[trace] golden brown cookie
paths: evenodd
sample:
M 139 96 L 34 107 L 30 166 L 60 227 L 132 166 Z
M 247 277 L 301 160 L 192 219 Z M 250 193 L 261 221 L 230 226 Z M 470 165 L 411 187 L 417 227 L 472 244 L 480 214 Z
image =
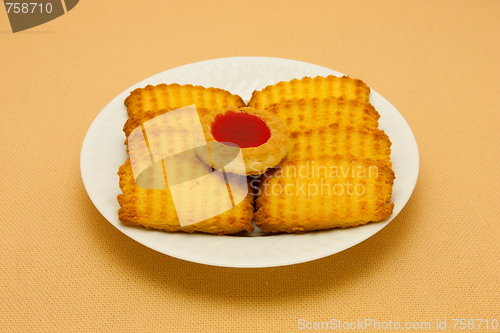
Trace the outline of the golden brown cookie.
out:
M 336 155 L 353 156 L 361 158 L 367 158 L 384 162 L 389 162 L 391 153 L 391 142 L 385 132 L 375 127 L 367 126 L 338 125 L 334 123 L 327 126 L 314 127 L 306 130 L 297 130 L 290 132 L 290 140 L 289 151 L 287 159 L 305 160 L 303 159 L 319 160 L 326 157 Z
M 282 81 L 274 85 L 270 85 L 259 91 L 254 91 L 250 100 L 248 106 L 260 109 L 266 109 L 273 104 L 292 99 L 326 98 L 331 97 L 342 98 L 346 100 L 356 100 L 360 102 L 369 102 L 370 89 L 363 81 L 346 76 L 338 77 L 331 75 L 326 77 L 318 76 L 313 78 L 309 77 L 305 77 L 301 79 L 294 79 L 290 81 Z
M 145 188 L 144 183 L 149 187 L 154 187 L 145 177 L 153 177 L 159 174 L 163 175 L 162 167 L 165 167 L 164 163 L 159 163 L 157 169 L 140 176 L 137 181 L 135 181 L 129 158 L 119 169 L 119 184 L 123 193 L 117 196 L 120 207 L 118 214 L 119 219 L 123 224 L 171 232 L 181 231 L 190 233 L 199 232 L 214 234 L 234 234 L 245 231 L 250 233 L 254 228 L 252 224 L 253 214 L 253 197 L 249 191 L 244 200 L 230 209 L 225 211 L 226 207 L 216 207 L 222 205 L 221 200 L 209 200 L 207 196 L 214 195 L 213 189 L 217 188 L 229 191 L 224 179 L 220 174 L 215 177 L 210 177 L 209 181 L 204 183 L 191 191 L 185 205 L 192 210 L 194 215 L 198 216 L 218 210 L 223 212 L 199 222 L 187 225 L 181 226 L 177 212 L 180 203 L 175 202 L 170 187 L 165 186 L 165 181 L 155 179 L 154 184 L 156 188 Z M 206 166 L 195 158 L 183 163 L 186 178 L 201 177 L 212 172 Z
M 368 103 L 329 97 L 330 98 L 293 99 L 270 105 L 267 110 L 279 116 L 289 131 L 294 131 L 301 130 L 301 131 L 332 124 L 336 124 L 340 126 L 367 126 L 378 127 L 378 120 L 381 116 L 372 105 Z
M 194 104 L 197 108 L 204 109 L 226 108 L 228 106 L 234 106 L 241 107 L 246 105 L 240 96 L 232 94 L 225 90 L 217 88 L 207 88 L 200 86 L 174 84 L 160 84 L 155 86 L 149 85 L 143 88 L 134 89 L 125 100 L 125 103 L 129 117 L 133 119 L 144 117 L 147 111 L 165 110 L 168 111 Z
M 387 164 L 367 159 L 338 155 L 316 160 L 307 159 L 287 161 L 278 167 L 262 175 L 256 203 L 258 209 L 255 215 L 256 225 L 265 232 L 274 233 L 301 233 L 310 231 L 357 226 L 385 219 L 392 213 L 393 205 L 391 198 L 394 173 Z

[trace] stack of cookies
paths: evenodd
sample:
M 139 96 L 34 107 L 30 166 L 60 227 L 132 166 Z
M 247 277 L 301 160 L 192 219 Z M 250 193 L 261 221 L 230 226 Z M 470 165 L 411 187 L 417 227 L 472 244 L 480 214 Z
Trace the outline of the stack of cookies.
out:
M 267 172 L 260 177 L 255 218 L 256 225 L 265 232 L 276 233 L 284 232 L 297 233 L 334 228 L 357 226 L 389 217 L 393 209 L 391 199 L 394 176 L 390 161 L 391 143 L 387 135 L 378 128 L 379 114 L 369 102 L 370 89 L 361 81 L 347 77 L 328 76 L 298 79 L 269 86 L 262 90 L 254 92 L 249 105 L 258 108 L 264 108 L 278 115 L 290 132 L 290 145 L 287 160 L 271 172 Z
M 244 189 L 241 182 L 231 181 L 240 188 L 232 188 L 232 195 L 227 187 L 228 177 L 237 177 L 221 173 L 214 173 L 211 167 L 204 164 L 196 157 L 194 132 L 199 124 L 199 118 L 211 110 L 232 106 L 241 107 L 246 106 L 241 97 L 220 89 L 197 86 L 172 84 L 162 84 L 134 90 L 125 101 L 129 118 L 124 126 L 126 150 L 130 156 L 119 169 L 119 184 L 123 193 L 118 196 L 120 207 L 118 214 L 119 219 L 123 224 L 172 232 L 180 231 L 192 233 L 199 232 L 214 234 L 233 234 L 253 231 L 254 199 L 244 178 Z M 195 104 L 198 115 L 193 116 L 188 108 L 178 119 L 164 115 L 172 115 L 184 107 Z M 231 199 L 238 193 L 242 199 L 236 205 Z
M 136 156 L 142 154 L 149 167 L 140 168 L 136 159 L 128 159 L 119 169 L 121 194 L 117 197 L 120 204 L 119 219 L 125 224 L 170 232 L 178 231 L 229 234 L 253 231 L 253 222 L 266 233 L 300 233 L 318 230 L 356 226 L 385 219 L 391 215 L 393 207 L 391 199 L 394 176 L 390 163 L 391 142 L 385 133 L 378 128 L 379 114 L 369 102 L 370 89 L 362 81 L 348 77 L 329 76 L 298 79 L 279 83 L 254 92 L 247 106 L 240 97 L 220 89 L 178 84 L 151 86 L 134 90 L 125 101 L 129 118 L 124 127 L 128 154 Z M 189 136 L 180 144 L 173 133 L 192 130 L 192 122 L 169 130 L 154 120 L 170 112 L 194 104 L 201 119 L 217 110 L 251 108 L 264 111 L 280 119 L 288 137 L 286 156 L 278 166 L 274 165 L 257 178 L 249 178 L 250 187 L 254 187 L 240 200 L 235 200 L 237 190 L 231 186 L 231 173 L 224 172 L 188 193 L 194 203 L 185 209 L 197 212 L 208 210 L 221 213 L 193 224 L 180 220 L 180 207 L 172 193 L 174 184 L 168 175 L 178 168 L 178 160 L 163 158 L 155 153 L 156 142 L 166 142 L 171 155 L 181 159 L 185 175 L 186 179 L 201 179 L 215 170 L 209 165 L 201 164 L 194 149 L 185 149 L 196 145 Z M 224 181 L 233 205 L 225 208 L 216 201 L 206 199 L 211 187 L 224 187 Z

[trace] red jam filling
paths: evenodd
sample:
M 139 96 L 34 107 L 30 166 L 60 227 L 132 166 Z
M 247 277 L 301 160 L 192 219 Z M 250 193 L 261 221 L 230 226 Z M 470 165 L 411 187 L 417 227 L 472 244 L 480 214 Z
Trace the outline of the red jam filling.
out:
M 243 112 L 232 112 L 217 116 L 212 126 L 212 134 L 215 140 L 219 142 L 229 143 L 233 143 L 237 145 L 241 148 L 257 147 L 267 142 L 270 137 L 270 131 L 267 125 L 260 117 Z

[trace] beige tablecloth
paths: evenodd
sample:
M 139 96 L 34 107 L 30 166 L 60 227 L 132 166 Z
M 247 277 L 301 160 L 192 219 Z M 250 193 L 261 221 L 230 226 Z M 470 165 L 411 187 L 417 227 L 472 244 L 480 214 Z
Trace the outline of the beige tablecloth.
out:
M 309 330 L 387 332 L 410 327 L 409 331 L 492 332 L 500 319 L 500 207 L 499 184 L 500 142 L 499 129 L 500 91 L 498 83 L 500 72 L 500 1 L 493 1 L 224 1 L 81 1 L 68 13 L 52 21 L 22 32 L 12 34 L 6 12 L 0 8 L 0 171 L 1 236 L 0 247 L 0 330 L 7 332 L 152 332 L 289 332 Z M 158 253 L 125 236 L 102 217 L 87 195 L 80 176 L 80 149 L 88 127 L 107 103 L 128 87 L 156 73 L 195 61 L 234 56 L 261 56 L 287 58 L 317 64 L 361 79 L 391 102 L 409 122 L 419 144 L 421 168 L 415 192 L 402 212 L 382 231 L 358 245 L 326 258 L 291 266 L 251 269 L 225 268 L 193 263 Z

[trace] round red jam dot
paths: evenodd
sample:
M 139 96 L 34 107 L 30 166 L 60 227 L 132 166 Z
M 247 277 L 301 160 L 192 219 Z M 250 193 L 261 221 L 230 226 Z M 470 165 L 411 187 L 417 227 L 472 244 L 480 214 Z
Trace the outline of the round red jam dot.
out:
M 233 143 L 237 145 L 241 148 L 257 147 L 267 142 L 270 137 L 270 131 L 267 125 L 260 117 L 243 112 L 232 112 L 217 116 L 212 126 L 212 135 L 216 141 L 221 142 Z

